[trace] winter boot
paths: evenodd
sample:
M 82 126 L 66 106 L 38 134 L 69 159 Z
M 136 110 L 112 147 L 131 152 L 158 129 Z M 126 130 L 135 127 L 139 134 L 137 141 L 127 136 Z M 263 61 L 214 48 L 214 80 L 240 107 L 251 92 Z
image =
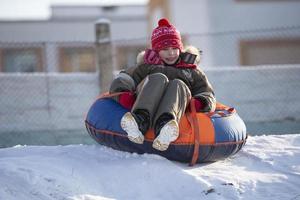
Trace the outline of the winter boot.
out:
M 131 113 L 132 112 L 129 112 L 125 113 L 121 120 L 121 126 L 124 131 L 128 134 L 128 139 L 133 142 L 139 144 L 143 144 L 144 140 L 144 136 L 140 130 L 139 131 L 139 127 L 134 117 Z
M 150 124 L 150 117 L 149 112 L 143 109 L 135 109 L 137 110 L 133 110 L 132 113 L 133 116 L 138 125 L 139 130 L 141 131 L 143 135 L 145 135 L 149 128 Z
M 160 129 L 160 133 L 153 142 L 153 143 L 152 147 L 160 151 L 164 151 L 168 149 L 170 143 L 174 141 L 178 138 L 179 134 L 179 127 L 177 122 L 173 119 L 174 120 L 171 120 L 161 127 L 163 128 Z

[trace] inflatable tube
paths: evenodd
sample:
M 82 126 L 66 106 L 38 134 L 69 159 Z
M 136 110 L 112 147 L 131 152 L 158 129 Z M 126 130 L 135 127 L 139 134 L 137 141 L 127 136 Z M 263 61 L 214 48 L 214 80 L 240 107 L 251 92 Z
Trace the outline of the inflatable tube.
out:
M 192 165 L 196 163 L 215 161 L 226 158 L 238 152 L 244 145 L 247 139 L 246 126 L 234 109 L 218 103 L 216 111 L 212 113 L 198 113 L 192 108 L 183 116 L 179 123 L 180 135 L 176 141 L 172 142 L 167 150 L 162 152 L 152 148 L 152 144 L 154 139 L 154 132 L 150 129 L 145 136 L 145 140 L 143 144 L 135 144 L 128 140 L 126 132 L 120 127 L 120 121 L 122 117 L 128 110 L 111 98 L 98 98 L 93 104 L 89 110 L 85 122 L 87 130 L 91 137 L 100 144 L 122 151 L 135 152 L 140 154 L 147 153 L 160 155 L 168 159 L 183 162 L 188 162 Z

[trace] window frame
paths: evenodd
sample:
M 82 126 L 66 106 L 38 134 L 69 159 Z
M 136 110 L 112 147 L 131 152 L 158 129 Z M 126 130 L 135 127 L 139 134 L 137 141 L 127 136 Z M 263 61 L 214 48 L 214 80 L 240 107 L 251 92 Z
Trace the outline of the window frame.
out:
M 5 45 L 1 45 L 0 48 L 0 73 L 28 73 L 45 72 L 45 64 L 44 54 L 44 49 L 43 45 L 27 44 L 21 43 L 17 43 L 19 44 L 13 43 L 15 44 Z M 6 72 L 2 71 L 4 70 L 5 59 L 4 57 L 5 51 L 12 51 L 26 51 L 30 50 L 34 52 L 37 57 L 37 64 L 36 68 L 34 72 Z
M 247 56 L 247 53 L 246 53 L 248 49 L 254 46 L 258 47 L 259 46 L 263 46 L 261 47 L 268 46 L 273 46 L 275 47 L 279 45 L 281 46 L 290 45 L 295 45 L 295 44 L 300 46 L 300 38 L 298 37 L 294 37 L 296 38 L 285 38 L 259 39 L 244 39 L 239 41 L 239 64 L 242 66 L 250 66 Z
M 94 44 L 95 43 L 74 43 L 70 44 L 64 43 L 62 44 L 61 44 L 57 47 L 58 53 L 58 62 L 57 71 L 60 73 L 74 73 L 78 72 L 95 73 L 97 70 L 97 63 L 96 48 Z M 89 49 L 93 51 L 94 53 L 93 61 L 92 62 L 95 68 L 94 71 L 81 71 L 81 67 L 79 71 L 74 71 L 73 67 L 71 65 L 71 71 L 68 71 L 69 68 L 63 67 L 65 63 L 65 57 L 66 53 L 65 53 L 67 49 Z

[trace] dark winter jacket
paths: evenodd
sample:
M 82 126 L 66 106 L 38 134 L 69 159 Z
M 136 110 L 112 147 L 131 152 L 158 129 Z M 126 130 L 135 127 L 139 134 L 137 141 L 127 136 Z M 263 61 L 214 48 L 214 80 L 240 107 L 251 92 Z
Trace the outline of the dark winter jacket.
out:
M 116 78 L 113 83 L 111 87 L 110 91 L 134 91 L 137 87 L 144 79 L 147 75 L 157 73 L 161 73 L 166 75 L 169 80 L 178 79 L 182 80 L 189 88 L 193 97 L 198 98 L 204 103 L 203 111 L 209 112 L 215 110 L 216 101 L 213 89 L 207 78 L 205 74 L 202 70 L 198 68 L 184 67 L 179 67 L 160 65 L 152 65 L 141 63 L 140 59 L 137 66 L 129 68 L 121 72 Z

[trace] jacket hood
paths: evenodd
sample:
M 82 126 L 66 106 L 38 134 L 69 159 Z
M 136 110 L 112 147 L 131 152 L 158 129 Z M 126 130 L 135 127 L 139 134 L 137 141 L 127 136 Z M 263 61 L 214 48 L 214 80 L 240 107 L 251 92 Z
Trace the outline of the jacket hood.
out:
M 199 65 L 201 60 L 201 59 L 200 55 L 201 56 L 199 51 L 196 47 L 192 46 L 188 46 L 181 52 L 185 52 L 189 53 L 194 54 L 197 56 L 194 63 L 195 65 Z M 141 51 L 137 56 L 137 57 L 136 61 L 138 65 L 143 64 L 144 64 L 144 59 L 145 51 Z

